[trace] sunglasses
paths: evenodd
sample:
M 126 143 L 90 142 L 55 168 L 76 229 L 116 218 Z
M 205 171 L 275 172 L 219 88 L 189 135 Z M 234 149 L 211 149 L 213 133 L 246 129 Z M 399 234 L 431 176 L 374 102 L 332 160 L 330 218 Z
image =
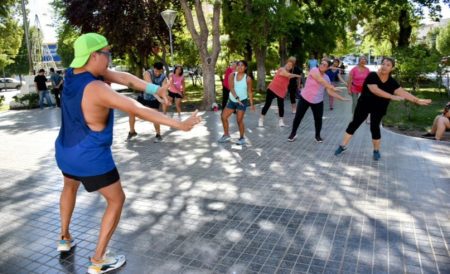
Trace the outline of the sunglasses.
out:
M 112 53 L 108 51 L 96 51 L 97 53 L 102 54 L 108 57 L 109 59 L 111 57 Z

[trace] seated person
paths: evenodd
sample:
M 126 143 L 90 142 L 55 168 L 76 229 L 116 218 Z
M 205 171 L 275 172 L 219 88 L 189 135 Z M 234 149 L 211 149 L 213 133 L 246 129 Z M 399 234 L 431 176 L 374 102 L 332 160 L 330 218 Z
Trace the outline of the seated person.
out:
M 436 116 L 433 123 L 432 128 L 430 132 L 423 135 L 421 136 L 424 137 L 433 137 L 437 140 L 441 140 L 445 132 L 445 131 L 450 129 L 450 102 L 448 102 L 444 109 L 442 114 Z

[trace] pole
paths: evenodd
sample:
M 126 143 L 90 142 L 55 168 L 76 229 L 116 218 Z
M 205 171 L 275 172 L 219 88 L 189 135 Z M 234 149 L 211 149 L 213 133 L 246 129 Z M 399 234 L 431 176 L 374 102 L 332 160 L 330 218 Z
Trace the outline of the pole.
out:
M 21 0 L 22 11 L 23 15 L 23 22 L 25 33 L 25 37 L 27 48 L 28 55 L 29 69 L 29 75 L 33 75 L 33 64 L 31 54 L 31 48 L 29 38 L 29 33 L 27 15 L 24 0 Z
M 171 65 L 173 68 L 173 50 L 172 39 L 172 35 L 171 28 L 169 28 L 170 43 L 171 57 Z

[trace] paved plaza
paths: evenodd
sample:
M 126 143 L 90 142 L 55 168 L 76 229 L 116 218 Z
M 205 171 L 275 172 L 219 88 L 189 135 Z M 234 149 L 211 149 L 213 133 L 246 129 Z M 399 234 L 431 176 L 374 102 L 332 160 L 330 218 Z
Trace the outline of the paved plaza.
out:
M 204 122 L 189 133 L 175 131 L 163 126 L 164 143 L 154 144 L 154 129 L 150 123 L 138 121 L 136 129 L 140 135 L 127 143 L 128 121 L 126 114 L 116 111 L 113 151 L 127 197 L 121 220 L 109 246 L 112 252 L 126 254 L 128 264 L 113 273 L 230 273 L 450 273 L 450 143 L 404 136 L 382 129 L 381 161 L 373 161 L 369 126 L 365 124 L 358 130 L 347 151 L 338 158 L 333 154 L 350 119 L 351 103 L 337 102 L 334 111 L 325 110 L 322 133 L 323 143 L 315 143 L 312 114 L 309 110 L 299 129 L 297 140 L 292 143 L 286 142 L 291 128 L 278 128 L 274 101 L 263 128 L 256 127 L 261 105 L 255 113 L 248 112 L 245 118 L 248 146 L 241 147 L 232 143 L 221 145 L 216 142 L 223 133 L 218 111 L 203 114 Z M 95 246 L 105 202 L 98 193 L 87 193 L 81 186 L 70 230 L 78 244 L 71 253 L 61 255 L 55 250 L 59 234 L 59 195 L 62 188 L 62 176 L 55 163 L 53 146 L 60 124 L 60 109 L 24 110 L 0 113 L 0 273 L 85 273 Z M 233 140 L 239 138 L 233 115 L 230 120 Z M 286 123 L 291 127 L 293 116 L 286 101 Z

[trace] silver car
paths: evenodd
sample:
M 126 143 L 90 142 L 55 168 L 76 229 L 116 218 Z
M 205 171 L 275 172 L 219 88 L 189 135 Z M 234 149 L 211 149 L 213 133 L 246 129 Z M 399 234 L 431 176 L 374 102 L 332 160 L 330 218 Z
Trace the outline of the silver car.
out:
M 1 90 L 14 89 L 20 89 L 22 85 L 26 85 L 24 81 L 20 81 L 12 78 L 0 78 L 0 92 Z

